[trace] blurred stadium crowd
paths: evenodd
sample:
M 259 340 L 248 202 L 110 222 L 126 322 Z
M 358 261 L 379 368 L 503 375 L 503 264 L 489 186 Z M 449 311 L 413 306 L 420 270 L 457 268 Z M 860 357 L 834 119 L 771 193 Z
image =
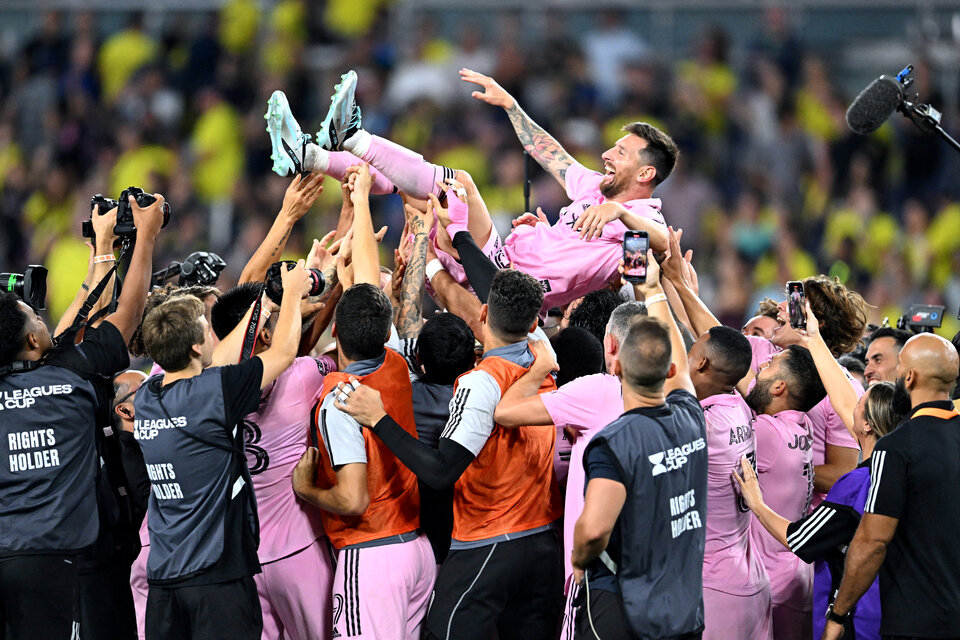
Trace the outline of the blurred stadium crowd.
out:
M 943 336 L 960 330 L 955 315 L 960 303 L 960 199 L 956 180 L 957 160 L 948 147 L 897 116 L 871 137 L 854 136 L 843 121 L 852 96 L 838 87 L 830 59 L 808 48 L 783 11 L 770 10 L 749 39 L 705 24 L 690 49 L 676 59 L 665 59 L 614 13 L 598 13 L 591 30 L 573 32 L 560 12 L 547 18 L 541 34 L 528 34 L 506 16 L 491 34 L 465 23 L 453 31 L 420 24 L 411 51 L 391 41 L 387 1 L 308 3 L 284 0 L 264 9 L 251 0 L 228 0 L 218 12 L 164 21 L 162 29 L 148 29 L 141 15 L 129 15 L 124 27 L 106 35 L 97 13 L 47 13 L 0 63 L 0 271 L 20 271 L 28 263 L 43 263 L 54 273 L 77 276 L 50 280 L 49 317 L 62 316 L 85 272 L 89 253 L 78 233 L 94 192 L 115 198 L 127 185 L 165 194 L 175 211 L 177 233 L 164 236 L 155 264 L 183 257 L 184 242 L 220 253 L 229 265 L 220 282 L 228 288 L 266 233 L 288 181 L 272 174 L 263 113 L 270 92 L 283 86 L 306 128 L 319 126 L 334 79 L 350 67 L 360 70 L 358 96 L 367 129 L 418 151 L 433 162 L 471 172 L 504 236 L 523 207 L 523 154 L 502 112 L 475 102 L 455 71 L 464 66 L 493 76 L 582 163 L 595 169 L 625 122 L 644 119 L 667 130 L 681 147 L 682 159 L 670 180 L 657 190 L 668 223 L 684 229 L 684 242 L 699 258 L 702 296 L 723 322 L 739 327 L 766 294 L 780 299 L 782 283 L 821 272 L 838 276 L 874 305 L 869 322 L 895 321 L 910 303 L 946 304 Z M 335 183 L 287 246 L 290 255 L 305 255 L 310 240 L 333 228 L 341 201 Z M 558 184 L 536 168 L 531 207 L 540 206 L 553 221 L 566 199 Z M 918 59 L 915 85 L 924 101 L 945 107 L 932 67 Z M 374 199 L 374 223 L 403 228 L 399 198 Z M 944 128 L 956 131 L 956 113 L 944 113 Z

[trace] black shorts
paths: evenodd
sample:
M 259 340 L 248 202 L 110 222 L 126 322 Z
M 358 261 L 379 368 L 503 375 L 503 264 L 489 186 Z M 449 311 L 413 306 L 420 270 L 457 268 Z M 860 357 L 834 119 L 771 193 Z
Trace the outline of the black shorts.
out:
M 61 555 L 27 555 L 0 558 L 0 636 L 6 640 L 71 640 L 75 625 L 75 607 L 77 595 L 77 565 L 74 558 Z
M 578 608 L 575 621 L 575 640 L 595 640 L 598 636 L 604 640 L 635 640 L 640 637 L 631 632 L 626 619 L 620 595 L 611 591 L 596 589 L 589 590 L 589 609 L 587 605 L 587 589 L 580 588 L 577 597 Z M 700 640 L 703 632 L 696 632 L 666 639 L 664 640 Z
M 225 638 L 233 640 L 260 640 L 262 632 L 262 612 L 255 582 L 251 576 L 227 582 L 200 586 L 170 587 L 150 585 L 145 616 L 146 638 L 150 640 L 219 640 Z
M 455 638 L 462 640 L 490 640 L 495 630 L 501 640 L 554 640 L 560 627 L 563 604 L 563 576 L 561 547 L 558 532 L 547 531 L 538 534 L 467 550 L 451 550 L 439 572 L 427 621 L 426 639 Z

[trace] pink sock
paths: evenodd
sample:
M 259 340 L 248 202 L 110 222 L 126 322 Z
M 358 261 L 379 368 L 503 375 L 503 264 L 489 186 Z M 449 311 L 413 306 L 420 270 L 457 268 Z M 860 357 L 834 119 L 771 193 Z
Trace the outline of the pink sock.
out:
M 436 181 L 454 177 L 455 172 L 448 168 L 426 162 L 421 155 L 378 136 L 370 136 L 369 147 L 357 155 L 380 171 L 402 191 L 414 198 L 425 199 L 429 193 L 440 194 L 441 190 L 436 185 Z
M 320 169 L 323 173 L 339 180 L 345 175 L 347 169 L 351 166 L 360 164 L 360 160 L 352 154 L 344 151 L 340 152 L 333 151 L 327 152 L 327 166 Z M 371 166 L 371 175 L 373 182 L 371 189 L 371 194 L 390 194 L 395 193 L 397 189 L 394 184 L 387 179 L 382 172 Z

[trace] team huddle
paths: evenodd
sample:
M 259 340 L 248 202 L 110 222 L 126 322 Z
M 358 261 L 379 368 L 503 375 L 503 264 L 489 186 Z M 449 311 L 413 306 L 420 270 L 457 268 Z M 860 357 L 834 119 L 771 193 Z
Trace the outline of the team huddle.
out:
M 858 593 L 844 581 L 844 556 L 864 514 L 907 517 L 886 437 L 911 415 L 909 398 L 929 380 L 956 380 L 957 352 L 942 338 L 881 329 L 867 339 L 877 362 L 862 385 L 837 360 L 858 346 L 867 331 L 866 301 L 827 275 L 810 275 L 780 305 L 769 304 L 740 331 L 722 325 L 699 297 L 696 269 L 652 194 L 677 164 L 678 146 L 653 125 L 635 122 L 603 157 L 602 174 L 580 165 L 492 79 L 465 69 L 460 77 L 480 87 L 473 97 L 505 110 L 525 150 L 565 188 L 571 202 L 551 225 L 543 215 L 521 214 L 501 238 L 469 173 L 439 165 L 364 130 L 353 71 L 343 76 L 316 137 L 303 133 L 282 91 L 272 94 L 266 115 L 275 173 L 293 178 L 276 221 L 233 288 L 146 287 L 163 201 L 133 209 L 138 235 L 120 297 L 105 318 L 53 342 L 38 315 L 11 294 L 0 301 L 0 321 L 16 328 L 16 343 L 0 350 L 0 397 L 51 384 L 36 405 L 13 410 L 38 412 L 51 429 L 9 433 L 9 467 L 0 471 L 0 491 L 20 491 L 7 501 L 0 555 L 78 586 L 79 593 L 45 584 L 21 597 L 23 612 L 76 598 L 79 610 L 13 629 L 8 637 L 61 637 L 65 623 L 81 637 L 98 637 L 92 582 L 61 558 L 101 540 L 91 471 L 99 449 L 77 429 L 103 429 L 104 413 L 91 410 L 83 425 L 64 425 L 57 401 L 108 407 L 140 543 L 128 580 L 138 634 L 147 638 L 567 639 L 672 638 L 807 640 L 814 637 L 880 638 L 880 593 L 875 571 Z M 323 187 L 324 175 L 339 181 L 343 200 L 338 226 L 301 261 L 277 263 L 293 225 L 310 209 Z M 406 220 L 392 271 L 381 266 L 369 197 L 389 194 L 402 196 Z M 114 249 L 109 215 L 94 215 L 97 254 L 84 287 L 111 276 L 100 263 Z M 645 238 L 650 252 L 624 259 L 624 235 Z M 884 608 L 884 634 L 896 635 L 905 612 Z M 128 369 L 129 352 L 155 362 L 151 376 Z M 558 306 L 564 312 L 558 333 L 545 322 Z M 443 312 L 423 317 L 427 294 Z M 945 405 L 927 419 L 955 420 Z M 22 558 L 56 552 L 45 566 Z M 317 345 L 330 323 L 335 345 Z M 44 501 L 51 488 L 60 488 L 59 502 Z M 113 380 L 108 398 L 95 380 Z

